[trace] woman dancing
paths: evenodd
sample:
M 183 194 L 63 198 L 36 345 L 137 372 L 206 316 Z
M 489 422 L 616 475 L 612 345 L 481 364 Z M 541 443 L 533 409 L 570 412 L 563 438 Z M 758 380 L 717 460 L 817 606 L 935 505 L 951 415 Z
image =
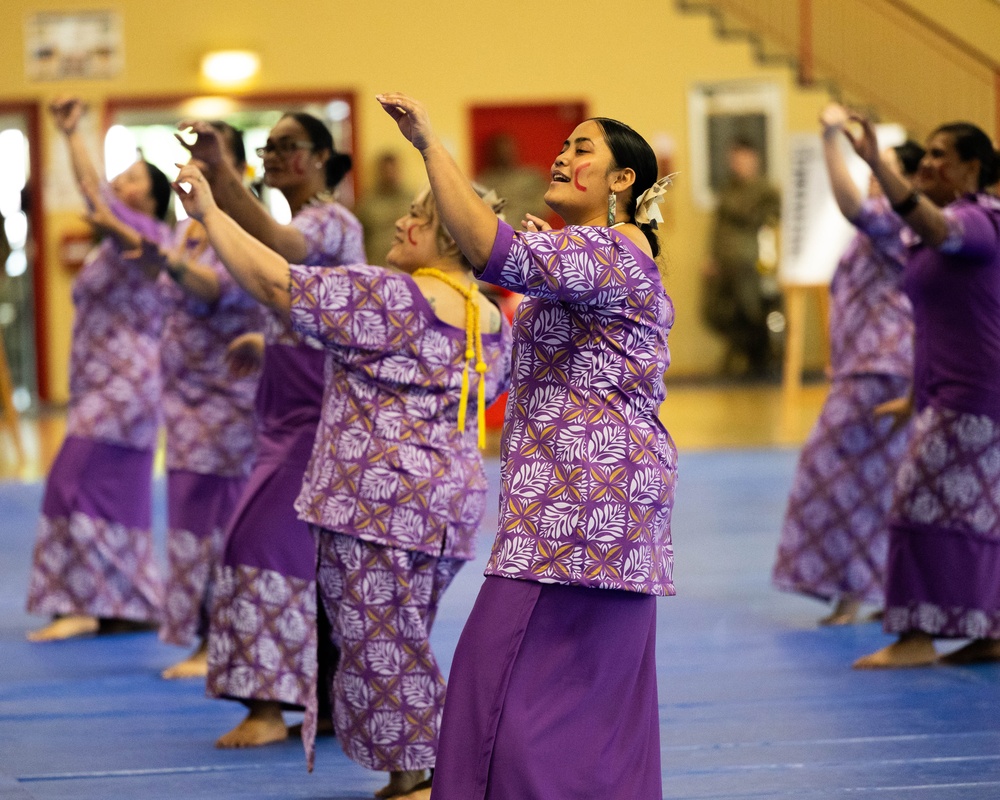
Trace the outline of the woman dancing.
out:
M 842 213 L 859 230 L 840 262 L 831 283 L 830 329 L 832 382 L 823 409 L 800 455 L 772 575 L 776 587 L 836 603 L 820 625 L 853 624 L 863 602 L 883 606 L 885 561 L 888 544 L 887 516 L 892 494 L 892 482 L 908 442 L 908 428 L 875 413 L 878 406 L 908 393 L 913 373 L 913 312 L 900 284 L 906 253 L 900 234 L 904 224 L 892 211 L 874 178 L 868 199 L 864 199 L 848 171 L 840 145 L 848 115 L 842 105 L 830 104 L 821 115 L 824 155 L 835 198 Z M 925 151 L 913 142 L 885 151 L 884 157 L 908 178 L 913 176 Z
M 169 575 L 159 638 L 171 644 L 188 645 L 200 638 L 199 652 L 203 652 L 207 635 L 211 579 L 220 557 L 224 534 L 244 487 L 254 456 L 254 398 L 258 376 L 256 371 L 237 377 L 226 367 L 227 350 L 232 340 L 263 328 L 263 318 L 259 305 L 237 285 L 208 246 L 203 228 L 190 217 L 177 225 L 170 248 L 163 248 L 147 243 L 139 260 L 159 274 L 167 313 L 161 344 L 164 419 L 166 428 L 167 496 Z M 237 174 L 245 171 L 246 159 L 242 134 L 225 122 L 211 122 L 223 144 L 222 155 Z M 185 659 L 163 672 L 164 678 L 205 677 L 204 659 Z
M 891 512 L 884 629 L 899 636 L 896 642 L 855 662 L 857 668 L 923 666 L 937 660 L 934 638 L 969 638 L 973 641 L 941 660 L 952 663 L 1000 659 L 1000 507 L 1000 326 L 1000 201 L 982 191 L 997 179 L 1000 160 L 987 135 L 970 123 L 943 124 L 928 138 L 927 152 L 912 183 L 896 173 L 879 154 L 872 123 L 856 116 L 860 131 L 848 134 L 856 150 L 871 167 L 893 209 L 913 235 L 904 274 L 904 288 L 913 306 L 915 329 L 913 404 L 916 413 L 912 438 L 897 475 Z
M 265 340 L 243 337 L 234 343 L 231 356 L 243 366 L 264 359 L 256 401 L 258 426 L 256 459 L 239 506 L 233 516 L 214 585 L 207 657 L 209 696 L 242 701 L 249 709 L 245 718 L 215 743 L 222 748 L 259 746 L 288 737 L 282 708 L 304 708 L 314 703 L 317 679 L 317 637 L 316 546 L 307 524 L 297 518 L 294 508 L 315 437 L 323 394 L 324 352 L 319 341 L 295 334 L 286 318 L 266 310 Z M 226 209 L 252 235 L 287 258 L 294 256 L 311 265 L 333 265 L 365 262 L 361 226 L 331 194 L 350 168 L 350 157 L 335 150 L 331 134 L 320 121 L 306 114 L 289 114 L 277 121 L 260 153 L 264 162 L 266 185 L 281 191 L 292 209 L 293 219 L 287 227 L 276 222 L 244 186 L 237 171 L 224 162 L 217 133 L 206 123 L 181 124 L 198 134 L 190 149 L 193 156 L 207 167 Z
M 515 361 L 502 441 L 502 477 L 499 529 L 484 584 L 455 652 L 433 786 L 435 800 L 566 796 L 657 800 L 662 797 L 655 659 L 655 595 L 673 595 L 670 521 L 676 472 L 676 449 L 658 417 L 673 309 L 654 260 L 659 246 L 648 215 L 668 179 L 656 183 L 656 158 L 650 146 L 628 126 L 605 117 L 585 121 L 571 133 L 555 160 L 545 200 L 569 225 L 553 232 L 536 217 L 525 221 L 532 232 L 516 233 L 480 201 L 432 129 L 423 106 L 403 94 L 378 96 L 406 138 L 420 151 L 445 225 L 482 279 L 527 296 L 514 318 Z
M 295 267 L 245 234 L 215 206 L 202 175 L 189 166 L 177 178 L 192 188 L 178 191 L 189 213 L 202 219 L 212 243 L 237 280 L 266 305 L 291 319 L 294 328 L 323 342 L 328 356 L 323 416 L 296 509 L 317 536 L 319 589 L 341 657 L 333 681 L 332 699 L 335 729 L 347 755 L 370 769 L 390 772 L 390 781 L 376 796 L 389 797 L 408 793 L 434 764 L 445 682 L 430 647 L 429 635 L 440 598 L 463 562 L 472 558 L 473 539 L 484 512 L 486 481 L 479 449 L 485 406 L 505 389 L 509 371 L 509 330 L 498 309 L 477 293 L 475 279 L 447 231 L 437 223 L 436 200 L 426 193 L 418 197 L 408 215 L 399 221 L 389 261 L 400 271 L 363 265 L 321 268 Z M 304 736 L 311 769 L 315 712 L 308 708 Z
M 151 479 L 160 413 L 159 337 L 163 326 L 163 310 L 156 282 L 123 256 L 146 240 L 165 243 L 170 231 L 162 221 L 169 207 L 169 181 L 154 165 L 139 160 L 107 184 L 101 180 L 77 128 L 85 107 L 76 97 L 53 102 L 50 113 L 67 143 L 78 187 L 90 206 L 92 222 L 110 234 L 91 252 L 73 284 L 74 318 L 70 359 L 70 396 L 66 436 L 47 479 L 29 586 L 27 611 L 54 617 L 53 622 L 27 636 L 34 641 L 61 639 L 98 632 L 101 620 L 155 625 L 160 615 L 162 588 L 154 557 L 151 530 Z

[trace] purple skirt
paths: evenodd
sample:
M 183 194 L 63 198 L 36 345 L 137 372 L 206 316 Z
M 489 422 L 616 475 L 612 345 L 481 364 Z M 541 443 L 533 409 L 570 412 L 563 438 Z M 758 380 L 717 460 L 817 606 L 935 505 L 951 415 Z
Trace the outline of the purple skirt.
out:
M 921 411 L 914 424 L 914 435 L 897 477 L 892 510 L 887 575 L 885 630 L 891 633 L 919 631 L 938 637 L 971 638 L 1000 638 L 1000 422 L 985 416 L 929 407 Z
M 433 786 L 433 800 L 541 800 L 549 798 L 590 797 L 606 800 L 662 800 L 655 656 L 656 600 L 650 595 L 487 577 L 458 644 L 449 680 Z
M 772 580 L 779 589 L 797 592 L 825 600 L 848 598 L 881 605 L 884 601 L 884 579 L 888 537 L 888 513 L 892 497 L 892 483 L 909 439 L 909 427 L 894 430 L 891 419 L 874 417 L 873 410 L 878 404 L 903 396 L 909 387 L 906 378 L 887 375 L 863 375 L 834 380 L 821 414 L 800 455 L 782 531 Z
M 311 449 L 313 431 L 304 426 L 300 435 L 282 444 L 264 439 L 239 505 L 233 515 L 214 584 L 209 636 L 207 692 L 209 696 L 241 700 L 277 701 L 292 707 L 314 707 L 318 675 L 317 655 L 327 647 L 317 637 L 316 544 L 308 524 L 298 519 L 293 506 L 301 488 L 304 471 Z
M 151 491 L 153 452 L 70 435 L 64 441 L 50 471 L 43 500 L 29 586 L 27 609 L 31 613 L 53 616 L 75 614 L 147 622 L 158 621 L 163 589 L 155 561 L 151 528 Z
M 168 573 L 160 638 L 165 642 L 189 646 L 196 638 L 207 635 L 211 581 L 215 568 L 219 563 L 225 532 L 245 483 L 245 478 L 204 474 L 183 470 L 169 470 L 167 479 L 168 511 L 167 549 Z

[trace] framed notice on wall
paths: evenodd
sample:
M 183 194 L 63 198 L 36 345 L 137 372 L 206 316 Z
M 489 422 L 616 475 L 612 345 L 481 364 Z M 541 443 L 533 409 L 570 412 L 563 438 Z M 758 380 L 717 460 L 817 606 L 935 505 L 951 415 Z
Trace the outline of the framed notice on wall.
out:
M 28 80 L 102 79 L 113 78 L 121 72 L 124 58 L 121 15 L 115 10 L 42 12 L 29 15 L 26 20 L 25 37 L 26 76 Z

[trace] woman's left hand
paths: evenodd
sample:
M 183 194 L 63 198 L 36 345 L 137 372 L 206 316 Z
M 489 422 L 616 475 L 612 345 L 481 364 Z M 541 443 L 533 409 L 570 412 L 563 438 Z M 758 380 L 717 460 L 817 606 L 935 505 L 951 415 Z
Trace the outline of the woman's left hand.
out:
M 216 204 L 207 180 L 199 168 L 191 163 L 186 165 L 177 165 L 181 168 L 176 180 L 172 185 L 188 215 L 201 222 L 208 213 L 217 208 Z M 187 190 L 182 184 L 187 184 Z
M 426 109 L 417 101 L 401 93 L 388 93 L 375 96 L 383 108 L 393 119 L 406 139 L 411 142 L 418 151 L 423 152 L 436 140 Z
M 860 157 L 868 164 L 873 167 L 879 162 L 880 156 L 875 127 L 869 119 L 859 114 L 851 113 L 849 117 L 850 124 L 843 128 L 845 134 Z

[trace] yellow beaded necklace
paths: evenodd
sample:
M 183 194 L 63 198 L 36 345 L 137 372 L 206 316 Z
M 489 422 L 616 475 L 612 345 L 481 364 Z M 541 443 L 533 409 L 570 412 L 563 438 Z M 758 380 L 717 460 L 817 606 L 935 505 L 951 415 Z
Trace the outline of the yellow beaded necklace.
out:
M 437 278 L 461 294 L 466 298 L 466 346 L 458 415 L 458 427 L 461 432 L 465 432 L 465 426 L 469 393 L 469 362 L 475 359 L 475 370 L 478 374 L 478 406 L 477 410 L 478 444 L 480 448 L 485 448 L 485 376 L 487 366 L 483 358 L 483 351 L 479 303 L 477 301 L 478 286 L 474 280 L 465 285 L 453 277 L 436 268 L 429 267 L 416 270 L 412 273 L 414 277 L 425 276 Z

